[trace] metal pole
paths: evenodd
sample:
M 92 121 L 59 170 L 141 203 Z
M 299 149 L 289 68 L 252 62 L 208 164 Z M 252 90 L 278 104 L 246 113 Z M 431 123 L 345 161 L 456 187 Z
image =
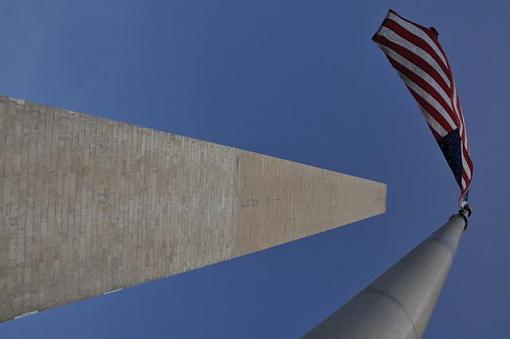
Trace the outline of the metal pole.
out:
M 461 236 L 467 224 L 467 217 L 471 214 L 470 210 L 466 209 L 451 217 L 447 223 L 421 243 L 366 288 L 304 336 L 304 338 L 354 338 L 358 339 L 373 338 L 381 339 L 414 338 L 422 338 L 448 273 Z

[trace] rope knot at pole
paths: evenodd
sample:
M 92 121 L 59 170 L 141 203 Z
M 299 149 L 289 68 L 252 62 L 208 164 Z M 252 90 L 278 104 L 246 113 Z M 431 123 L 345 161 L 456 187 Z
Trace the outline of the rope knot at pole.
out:
M 467 228 L 468 224 L 468 218 L 471 216 L 472 212 L 472 211 L 469 205 L 466 202 L 466 205 L 461 208 L 458 213 L 458 214 L 465 222 L 464 232 Z

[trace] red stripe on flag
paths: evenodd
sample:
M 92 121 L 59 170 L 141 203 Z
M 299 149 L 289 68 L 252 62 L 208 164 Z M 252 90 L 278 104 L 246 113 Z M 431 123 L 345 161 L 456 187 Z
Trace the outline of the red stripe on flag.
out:
M 399 45 L 380 35 L 374 35 L 373 40 L 383 45 L 388 47 L 412 63 L 419 67 L 432 77 L 438 84 L 446 93 L 452 93 L 450 88 L 439 74 L 429 63 L 419 56 L 413 52 Z
M 449 79 L 452 80 L 451 72 L 433 49 L 430 45 L 421 38 L 415 35 L 411 32 L 407 30 L 394 21 L 390 19 L 386 19 L 382 25 L 389 28 L 396 33 L 401 37 L 419 47 L 428 53 L 437 63 L 442 69 Z M 451 91 L 446 93 L 451 94 Z
M 457 126 L 457 128 L 460 124 L 460 121 L 448 104 L 438 92 L 428 83 L 416 74 L 400 64 L 396 61 L 390 58 L 389 59 L 390 63 L 400 72 L 404 74 L 404 75 L 415 83 L 423 89 L 437 101 L 445 110 L 452 119 Z
M 390 12 L 397 16 L 401 19 L 415 26 L 420 29 L 426 34 L 429 36 L 429 37 L 441 51 L 446 60 L 446 55 L 443 50 L 438 40 L 438 34 L 437 30 L 427 27 L 412 21 L 403 17 L 393 10 L 390 9 L 389 12 Z
M 406 84 L 406 86 L 420 106 L 437 121 L 446 132 L 449 133 L 453 130 L 448 123 L 438 111 L 429 103 L 419 95 L 411 88 Z

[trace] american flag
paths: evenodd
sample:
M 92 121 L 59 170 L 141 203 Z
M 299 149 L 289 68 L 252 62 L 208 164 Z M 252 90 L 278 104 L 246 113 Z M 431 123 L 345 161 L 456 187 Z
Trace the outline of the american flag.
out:
M 455 177 L 461 191 L 459 202 L 462 208 L 467 205 L 467 198 L 473 172 L 473 165 L 470 155 L 465 124 L 462 110 L 451 67 L 445 53 L 438 40 L 438 33 L 433 27 L 427 28 L 404 18 L 391 9 L 380 27 L 373 37 L 374 42 L 378 44 L 400 76 L 418 104 Z

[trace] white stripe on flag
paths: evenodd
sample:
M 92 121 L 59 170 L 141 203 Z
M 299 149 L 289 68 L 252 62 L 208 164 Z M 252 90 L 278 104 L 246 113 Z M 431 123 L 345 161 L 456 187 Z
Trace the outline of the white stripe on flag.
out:
M 464 153 L 464 147 L 465 146 L 461 145 L 461 151 L 462 161 L 462 165 L 466 173 L 468 179 L 471 179 L 471 170 L 465 158 Z
M 445 137 L 448 133 L 429 113 L 420 105 L 418 104 L 419 109 L 421 110 L 429 126 L 441 137 Z
M 448 95 L 438 83 L 427 73 L 418 66 L 403 57 L 395 51 L 390 48 L 379 43 L 377 43 L 380 47 L 387 55 L 400 64 L 421 78 L 425 81 L 444 99 L 447 104 L 449 108 L 453 110 L 451 99 Z
M 447 69 L 449 69 L 448 64 L 446 58 L 436 44 L 421 28 L 414 25 L 402 19 L 398 16 L 390 12 L 388 18 L 394 21 L 407 30 L 417 36 L 423 39 L 426 43 L 430 45 L 431 47 L 442 61 Z
M 419 47 L 415 45 L 409 41 L 401 37 L 396 33 L 390 29 L 384 26 L 382 26 L 378 33 L 380 35 L 408 50 L 419 56 L 423 59 L 432 67 L 433 67 L 445 82 L 449 88 L 451 88 L 451 84 L 449 79 L 442 69 L 436 61 L 430 54 Z
M 432 106 L 433 106 L 438 113 L 446 120 L 452 130 L 456 129 L 456 125 L 446 110 L 432 96 L 411 80 L 404 75 L 402 73 L 398 72 L 407 85 L 416 93 L 426 101 Z
M 460 124 L 459 129 L 459 133 L 462 138 L 463 132 L 464 124 L 461 112 L 460 111 L 457 102 L 457 93 L 455 81 L 453 81 L 452 88 L 453 88 L 452 93 L 452 97 L 451 101 L 453 101 L 453 110 L 456 115 L 458 119 Z

